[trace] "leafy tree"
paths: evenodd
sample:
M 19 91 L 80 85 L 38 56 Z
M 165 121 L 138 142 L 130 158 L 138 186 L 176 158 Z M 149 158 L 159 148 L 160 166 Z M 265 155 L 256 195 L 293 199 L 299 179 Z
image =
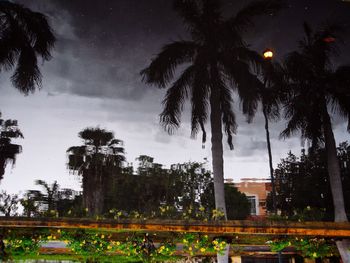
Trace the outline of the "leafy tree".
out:
M 108 189 L 113 172 L 120 170 L 125 159 L 124 154 L 124 149 L 122 146 L 122 141 L 114 138 L 113 132 L 103 130 L 105 129 L 95 128 L 86 128 L 79 133 L 79 137 L 84 140 L 84 145 L 70 147 L 67 151 L 69 155 L 68 168 L 82 176 L 83 200 L 83 205 L 87 208 L 90 215 L 100 215 L 104 210 L 103 206 L 105 195 L 108 191 Z
M 310 150 L 308 154 L 303 149 L 299 158 L 290 152 L 286 158 L 282 159 L 275 172 L 277 187 L 277 202 L 278 208 L 285 217 L 300 219 L 302 216 L 306 220 L 318 219 L 319 220 L 334 220 L 334 210 L 330 185 L 327 169 L 326 152 L 324 148 Z M 350 202 L 346 201 L 350 199 L 350 158 L 350 149 L 347 142 L 340 144 L 337 150 L 339 162 L 341 163 L 341 178 L 344 191 L 346 212 L 350 215 Z M 268 202 L 268 208 L 271 209 L 271 200 L 269 197 Z M 312 184 L 312 191 L 309 190 Z
M 50 52 L 53 47 L 55 40 L 52 30 L 48 23 L 46 16 L 38 12 L 34 12 L 27 8 L 9 1 L 0 1 L 0 22 L 1 26 L 0 33 L 0 70 L 15 70 L 11 78 L 14 87 L 26 95 L 31 92 L 34 92 L 36 88 L 41 86 L 41 74 L 38 65 L 37 57 L 41 57 L 45 61 L 49 60 L 51 56 Z
M 20 199 L 20 202 L 23 208 L 23 215 L 27 217 L 34 217 L 39 216 L 40 212 L 39 211 L 39 204 L 37 198 L 38 194 L 38 191 L 30 190 L 32 191 L 28 191 L 24 194 L 23 198 Z
M 23 135 L 18 127 L 17 120 L 13 120 L 9 119 L 7 120 L 1 119 L 1 111 L 0 114 L 0 182 L 5 172 L 6 165 L 10 162 L 14 165 L 15 163 L 17 154 L 21 153 L 22 149 L 23 148 L 19 145 L 11 143 L 13 138 L 23 138 Z
M 250 203 L 245 194 L 238 191 L 237 188 L 231 185 L 225 185 L 225 195 L 227 210 L 227 218 L 230 220 L 243 220 L 247 218 L 250 214 Z M 206 208 L 207 214 L 215 208 L 215 203 L 213 197 L 214 188 L 212 182 L 205 190 L 205 191 L 201 197 L 202 206 Z
M 6 216 L 7 217 L 11 216 L 15 216 L 17 215 L 18 203 L 19 202 L 18 195 L 13 195 L 9 194 L 5 191 L 1 191 L 0 194 L 0 212 Z
M 252 113 L 256 107 L 257 102 L 252 99 L 251 87 L 261 84 L 250 70 L 250 64 L 261 60 L 261 57 L 251 50 L 242 38 L 242 33 L 252 25 L 252 20 L 254 16 L 273 12 L 281 7 L 281 1 L 258 1 L 250 4 L 235 15 L 226 19 L 221 15 L 221 2 L 214 0 L 174 0 L 174 8 L 183 20 L 191 36 L 191 40 L 179 40 L 164 46 L 161 52 L 154 58 L 149 66 L 141 72 L 144 78 L 145 82 L 156 85 L 162 88 L 169 87 L 163 102 L 164 107 L 160 117 L 160 122 L 170 134 L 180 126 L 181 116 L 185 100 L 190 99 L 191 103 L 191 135 L 195 137 L 200 129 L 203 133 L 203 143 L 206 139 L 205 126 L 209 116 L 211 129 L 212 159 L 214 177 L 215 199 L 216 208 L 223 211 L 226 216 L 226 208 L 224 196 L 223 156 L 222 133 L 223 124 L 228 138 L 228 144 L 233 150 L 232 137 L 237 127 L 234 113 L 232 109 L 232 89 L 236 88 L 243 101 L 243 111 L 248 114 Z M 175 75 L 175 70 L 182 64 L 186 66 L 182 73 Z M 174 76 L 178 76 L 176 80 L 172 83 Z

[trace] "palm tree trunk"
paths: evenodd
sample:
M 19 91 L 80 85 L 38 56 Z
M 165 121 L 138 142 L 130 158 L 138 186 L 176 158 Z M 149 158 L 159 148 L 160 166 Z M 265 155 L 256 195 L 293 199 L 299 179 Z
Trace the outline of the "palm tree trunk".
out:
M 324 131 L 325 143 L 327 158 L 327 162 L 329 178 L 333 199 L 335 222 L 346 222 L 348 221 L 345 210 L 345 206 L 342 185 L 340 171 L 339 161 L 337 155 L 336 145 L 334 136 L 328 112 L 325 112 L 323 120 L 324 124 Z
M 212 165 L 213 169 L 214 185 L 215 205 L 216 209 L 224 213 L 225 219 L 227 220 L 226 206 L 225 202 L 224 185 L 223 160 L 223 152 L 222 137 L 223 139 L 222 130 L 222 125 L 220 103 L 220 94 L 212 88 L 210 99 L 211 112 L 210 116 L 211 130 L 212 135 L 211 138 L 212 149 L 211 147 L 212 155 Z
M 272 159 L 272 155 L 270 139 L 269 128 L 269 124 L 268 120 L 267 113 L 265 106 L 263 106 L 263 113 L 265 121 L 265 123 L 266 139 L 268 152 L 269 162 L 270 175 L 272 190 L 272 207 L 273 205 L 272 211 L 275 215 L 277 209 L 276 204 L 276 194 L 275 187 L 274 174 Z
M 334 136 L 329 115 L 326 106 L 324 110 L 323 126 L 324 130 L 325 144 L 327 156 L 327 162 L 329 178 L 333 200 L 335 220 L 335 222 L 346 222 L 348 221 L 345 210 L 345 206 L 341 179 L 339 162 L 337 156 L 336 145 Z M 343 239 L 336 242 L 337 247 L 343 262 L 350 262 L 350 239 Z

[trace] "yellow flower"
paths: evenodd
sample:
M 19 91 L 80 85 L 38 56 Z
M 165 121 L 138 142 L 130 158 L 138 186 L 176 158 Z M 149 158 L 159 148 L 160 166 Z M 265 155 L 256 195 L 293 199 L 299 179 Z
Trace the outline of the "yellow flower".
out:
M 205 248 L 201 248 L 200 250 L 202 253 L 205 252 Z
M 119 240 L 118 242 L 117 240 L 116 245 L 119 246 L 120 244 Z
M 112 248 L 109 244 L 107 247 L 108 250 L 111 250 Z
M 187 243 L 189 242 L 185 239 L 183 239 L 183 243 Z
M 102 233 L 101 238 L 103 239 L 105 237 Z
M 189 247 L 189 251 L 192 251 L 192 247 Z
M 315 251 L 312 256 L 315 258 L 317 257 L 317 253 Z
M 57 233 L 61 233 L 61 230 L 59 229 L 58 228 Z

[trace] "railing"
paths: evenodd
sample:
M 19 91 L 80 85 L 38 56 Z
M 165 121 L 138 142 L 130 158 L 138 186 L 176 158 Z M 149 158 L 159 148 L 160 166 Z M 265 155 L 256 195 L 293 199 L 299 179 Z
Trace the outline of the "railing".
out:
M 134 231 L 138 230 L 162 232 L 164 231 L 181 232 L 193 232 L 219 234 L 245 234 L 268 235 L 281 235 L 304 236 L 335 237 L 350 237 L 350 223 L 320 222 L 299 222 L 253 221 L 246 220 L 226 221 L 213 221 L 209 222 L 186 220 L 102 220 L 67 218 L 42 218 L 0 217 L 0 227 L 5 228 L 56 228 L 79 229 L 96 229 L 105 231 L 126 230 Z

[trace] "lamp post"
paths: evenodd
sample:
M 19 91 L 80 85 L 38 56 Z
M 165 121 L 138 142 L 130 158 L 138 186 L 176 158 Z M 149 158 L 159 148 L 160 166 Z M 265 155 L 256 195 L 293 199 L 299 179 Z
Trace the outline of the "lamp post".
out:
M 277 210 L 276 201 L 276 195 L 275 182 L 273 173 L 274 173 L 272 161 L 272 156 L 270 138 L 269 130 L 268 111 L 267 106 L 264 100 L 264 92 L 266 91 L 262 91 L 262 100 L 263 113 L 265 121 L 265 125 L 266 137 L 267 145 L 269 160 L 270 175 L 272 190 L 272 199 L 273 213 L 275 214 Z M 274 55 L 273 51 L 270 49 L 266 49 L 263 53 L 263 57 L 266 63 L 265 62 L 263 74 L 264 74 L 264 90 L 268 89 L 271 71 L 273 70 L 272 67 L 271 61 Z

